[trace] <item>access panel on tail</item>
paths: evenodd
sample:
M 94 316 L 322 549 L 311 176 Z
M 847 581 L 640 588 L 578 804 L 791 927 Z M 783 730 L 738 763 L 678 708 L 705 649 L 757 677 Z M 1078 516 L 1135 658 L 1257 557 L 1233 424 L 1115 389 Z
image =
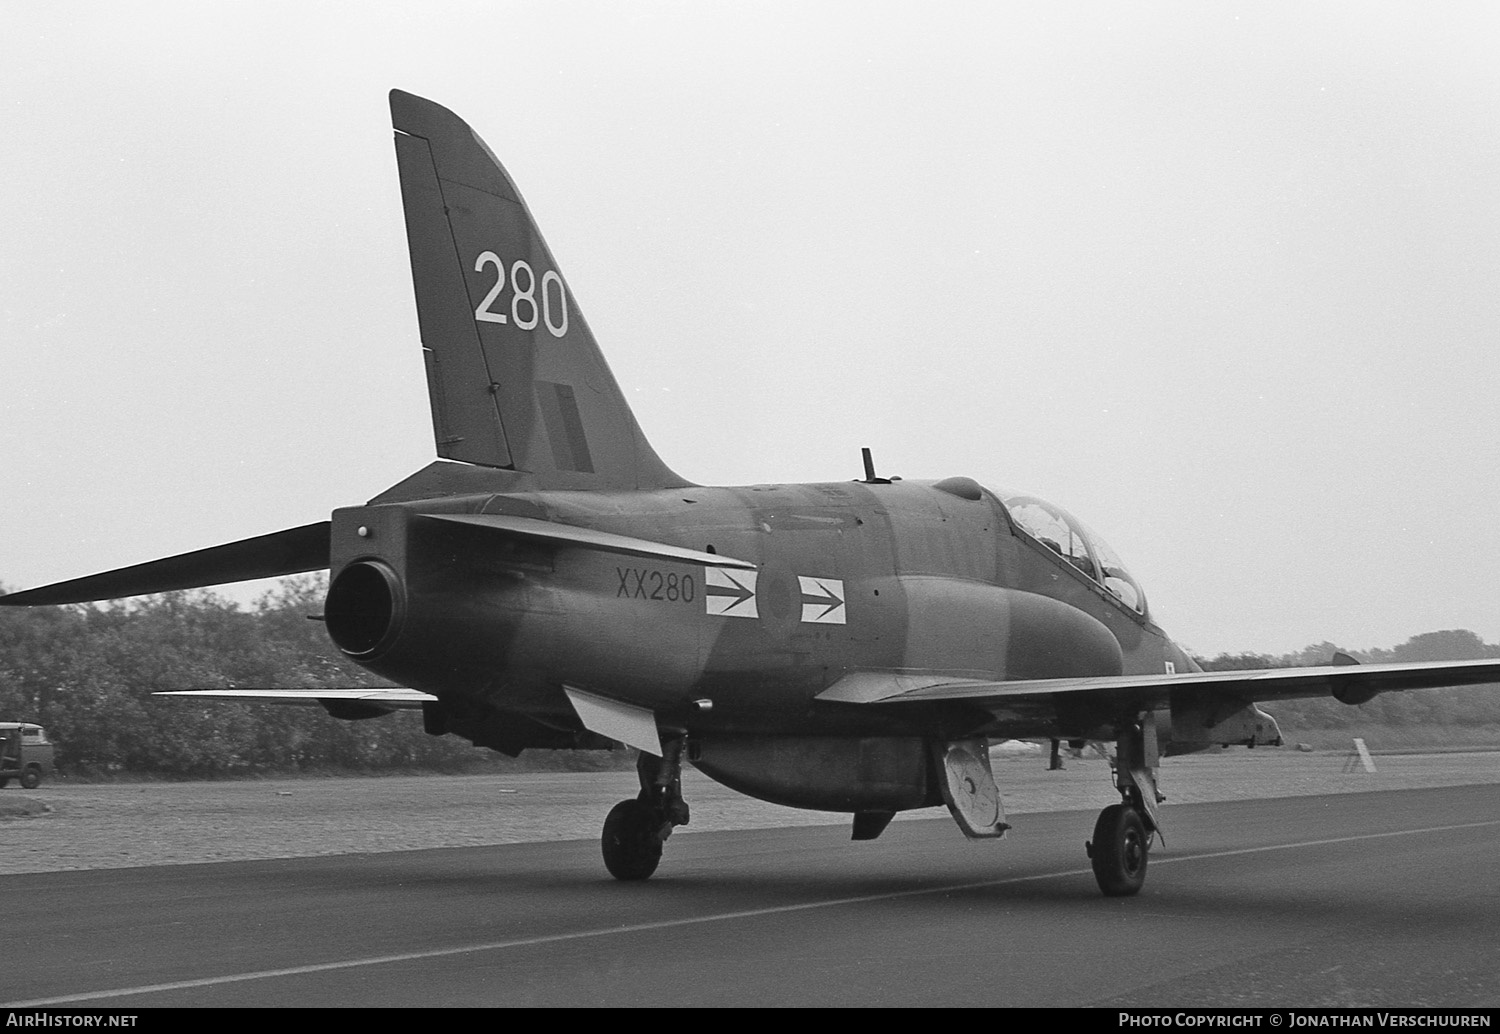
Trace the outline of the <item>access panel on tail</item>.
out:
M 689 484 L 664 465 L 642 434 L 523 199 L 491 151 L 464 121 L 439 104 L 393 89 L 390 100 L 414 283 L 438 453 L 445 458 L 534 474 L 534 487 L 564 489 L 653 489 Z

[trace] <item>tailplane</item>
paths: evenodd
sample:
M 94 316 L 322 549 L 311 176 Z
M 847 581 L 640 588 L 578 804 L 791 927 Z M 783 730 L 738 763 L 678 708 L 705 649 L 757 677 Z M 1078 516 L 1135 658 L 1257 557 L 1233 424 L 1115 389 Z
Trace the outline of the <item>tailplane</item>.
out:
M 536 488 L 600 490 L 665 488 L 690 484 L 664 465 L 643 435 L 519 192 L 485 143 L 455 114 L 428 100 L 393 89 L 390 99 L 412 269 L 438 454 L 444 458 L 527 473 Z

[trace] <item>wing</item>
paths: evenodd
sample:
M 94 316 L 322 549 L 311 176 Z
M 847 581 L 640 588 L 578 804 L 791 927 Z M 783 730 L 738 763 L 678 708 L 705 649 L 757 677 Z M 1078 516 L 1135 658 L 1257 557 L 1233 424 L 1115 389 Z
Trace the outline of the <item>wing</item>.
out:
M 1038 700 L 1071 694 L 1097 694 L 1144 709 L 1165 705 L 1169 700 L 1223 695 L 1258 701 L 1330 696 L 1348 703 L 1360 703 L 1381 692 L 1492 683 L 1500 683 L 1500 659 L 1432 663 L 1346 664 L 1299 668 L 1086 677 L 1044 680 L 992 681 L 886 672 L 858 672 L 845 676 L 818 696 L 819 701 L 872 704 L 962 701 L 980 707 L 1005 707 L 1027 700 Z

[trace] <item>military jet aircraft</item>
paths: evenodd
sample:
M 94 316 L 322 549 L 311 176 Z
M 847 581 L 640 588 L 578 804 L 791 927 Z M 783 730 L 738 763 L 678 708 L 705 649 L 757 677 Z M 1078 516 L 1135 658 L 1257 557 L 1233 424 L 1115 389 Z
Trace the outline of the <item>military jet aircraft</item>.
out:
M 705 488 L 674 474 L 647 442 L 514 183 L 486 145 L 457 115 L 430 101 L 396 90 L 389 96 L 438 460 L 370 500 L 313 524 L 2 597 L 1 604 L 50 606 L 329 569 L 325 622 L 334 645 L 366 669 L 408 688 L 321 690 L 305 696 L 270 690 L 220 690 L 209 695 L 318 702 L 336 717 L 356 719 L 419 706 L 426 729 L 514 755 L 528 748 L 637 748 L 639 793 L 610 810 L 601 836 L 605 866 L 619 880 L 647 879 L 657 868 L 667 836 L 690 818 L 679 780 L 684 760 L 733 789 L 784 805 L 851 813 L 854 840 L 876 839 L 899 811 L 945 805 L 969 838 L 999 837 L 1008 829 L 987 753 L 994 737 L 1113 742 L 1119 803 L 1102 810 L 1088 848 L 1103 893 L 1130 896 L 1143 886 L 1151 843 L 1164 827 L 1156 778 L 1160 756 L 1222 744 L 1280 744 L 1279 728 L 1253 701 L 1325 695 L 1355 705 L 1382 691 L 1500 681 L 1500 662 L 1358 665 L 1343 656 L 1327 667 L 1207 674 L 1153 622 L 1144 592 L 1109 545 L 1069 513 L 1039 498 L 954 476 L 929 482 L 878 477 L 867 452 L 860 481 Z

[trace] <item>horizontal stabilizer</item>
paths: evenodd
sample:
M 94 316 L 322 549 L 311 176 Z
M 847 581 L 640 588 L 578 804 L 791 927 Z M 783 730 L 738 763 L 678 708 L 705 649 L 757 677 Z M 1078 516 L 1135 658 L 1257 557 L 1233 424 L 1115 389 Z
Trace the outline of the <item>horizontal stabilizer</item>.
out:
M 98 574 L 0 596 L 0 606 L 54 605 L 113 599 L 294 574 L 329 568 L 330 523 L 324 521 Z
M 272 689 L 230 689 L 167 691 L 155 692 L 154 696 L 192 697 L 247 702 L 305 705 L 317 705 L 327 701 L 365 703 L 392 709 L 415 709 L 427 702 L 437 702 L 435 696 L 407 688 L 370 687 L 366 688 L 332 688 L 312 690 Z
M 471 514 L 463 515 L 444 514 L 440 515 L 424 515 L 424 519 L 461 524 L 487 529 L 510 536 L 562 546 L 567 546 L 709 566 L 754 570 L 758 566 L 751 562 L 683 547 L 586 528 L 523 517 L 497 514 Z
M 1500 659 L 1447 662 L 1416 662 L 1361 665 L 1337 664 L 1317 667 L 994 681 L 892 672 L 857 672 L 846 676 L 817 696 L 822 701 L 864 704 L 964 701 L 981 707 L 1027 698 L 1040 699 L 1066 694 L 1089 693 L 1131 701 L 1132 706 L 1149 707 L 1178 694 L 1232 695 L 1260 701 L 1328 696 L 1359 701 L 1380 692 L 1493 683 L 1500 683 Z

